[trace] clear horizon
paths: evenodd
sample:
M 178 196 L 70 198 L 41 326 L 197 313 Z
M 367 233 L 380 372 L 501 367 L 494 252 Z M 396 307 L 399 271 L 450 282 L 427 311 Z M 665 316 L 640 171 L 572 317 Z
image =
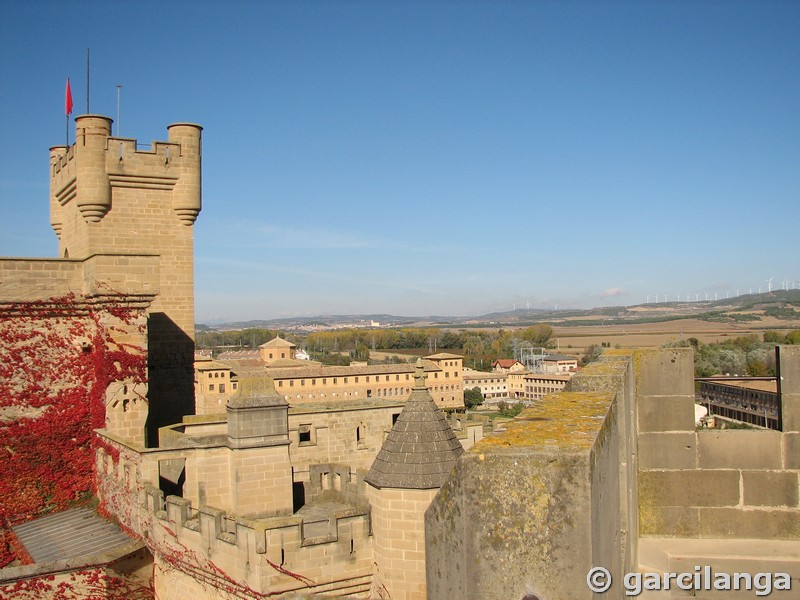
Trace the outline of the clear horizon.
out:
M 86 112 L 85 48 L 91 48 L 91 112 L 116 117 L 118 82 L 121 114 L 113 132 L 146 144 L 165 137 L 168 123 L 188 121 L 203 125 L 203 209 L 195 226 L 196 323 L 213 323 L 329 314 L 476 315 L 527 306 L 587 308 L 644 303 L 646 298 L 743 293 L 800 281 L 800 254 L 793 247 L 800 221 L 800 35 L 800 2 L 432 2 L 309 2 L 153 3 L 126 5 L 89 2 L 4 3 L 0 8 L 0 108 L 7 119 L 0 140 L 6 151 L 0 167 L 0 256 L 56 256 L 58 243 L 49 225 L 48 147 L 65 143 L 64 85 L 70 77 L 75 116 Z

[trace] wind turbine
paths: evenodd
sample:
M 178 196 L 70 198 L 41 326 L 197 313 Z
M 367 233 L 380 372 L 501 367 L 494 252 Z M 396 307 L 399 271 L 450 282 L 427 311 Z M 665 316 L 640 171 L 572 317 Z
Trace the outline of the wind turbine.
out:
M 767 279 L 768 287 L 768 293 L 771 293 L 771 285 L 774 278 L 774 276 L 772 276 L 768 281 Z

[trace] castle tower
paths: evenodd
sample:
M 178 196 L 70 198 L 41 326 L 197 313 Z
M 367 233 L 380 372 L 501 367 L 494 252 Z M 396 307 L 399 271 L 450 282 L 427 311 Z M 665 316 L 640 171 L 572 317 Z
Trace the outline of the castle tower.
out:
M 148 365 L 149 391 L 148 444 L 156 444 L 158 427 L 178 421 L 183 415 L 194 413 L 193 386 L 194 308 L 193 224 L 201 209 L 201 126 L 179 122 L 168 127 L 168 141 L 154 141 L 148 150 L 140 150 L 135 139 L 111 137 L 111 118 L 97 115 L 77 116 L 75 143 L 69 147 L 57 146 L 50 149 L 51 178 L 50 187 L 51 224 L 59 239 L 59 255 L 64 258 L 83 259 L 99 255 L 158 256 L 157 295 L 148 312 Z M 133 267 L 127 275 L 131 280 L 153 278 L 153 273 L 137 273 Z
M 394 600 L 424 600 L 426 596 L 424 513 L 463 451 L 461 444 L 425 385 L 425 376 L 422 360 L 418 359 L 414 375 L 415 385 L 408 400 L 364 479 L 367 484 L 367 493 L 372 506 L 373 542 L 375 568 L 372 597 L 384 597 L 383 590 Z

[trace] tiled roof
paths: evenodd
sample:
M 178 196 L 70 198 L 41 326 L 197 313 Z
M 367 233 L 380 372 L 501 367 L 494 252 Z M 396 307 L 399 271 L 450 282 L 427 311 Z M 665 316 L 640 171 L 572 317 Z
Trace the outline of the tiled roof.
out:
M 514 359 L 498 359 L 492 364 L 498 365 L 503 368 L 508 368 L 520 362 Z
M 367 375 L 396 374 L 412 373 L 415 367 L 410 364 L 385 364 L 387 365 L 335 366 L 314 366 L 291 368 L 278 368 L 266 367 L 265 372 L 274 379 L 334 377 L 341 377 Z M 424 371 L 438 372 L 442 369 L 436 364 L 430 361 L 424 361 Z
M 459 457 L 463 452 L 463 448 L 442 412 L 436 405 L 426 386 L 422 359 L 417 362 L 415 373 L 415 385 L 402 411 L 388 435 L 364 480 L 376 488 L 433 489 L 441 487 Z
M 217 359 L 220 360 L 237 360 L 260 359 L 260 354 L 258 350 L 239 350 L 237 351 L 228 351 L 218 354 Z
M 296 345 L 283 339 L 279 337 L 276 337 L 258 347 L 263 348 L 289 348 L 296 347 Z
M 13 527 L 14 533 L 36 563 L 41 563 L 69 559 L 112 550 L 120 546 L 131 543 L 132 539 L 115 525 L 88 508 L 77 508 L 43 517 Z
M 228 370 L 231 368 L 229 366 L 217 361 L 211 360 L 206 360 L 202 361 L 195 361 L 195 369 L 199 371 L 220 370 Z

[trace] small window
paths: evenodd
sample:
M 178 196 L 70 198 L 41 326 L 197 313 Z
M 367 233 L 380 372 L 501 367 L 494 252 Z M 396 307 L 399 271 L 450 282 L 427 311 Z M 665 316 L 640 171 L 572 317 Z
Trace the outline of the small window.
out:
M 348 383 L 348 379 L 346 376 L 344 379 L 344 383 L 346 384 Z
M 209 391 L 214 391 L 215 387 L 215 385 L 214 384 L 210 384 L 209 387 Z
M 305 386 L 305 381 L 303 378 L 300 383 L 301 383 L 301 386 Z
M 356 439 L 358 447 L 366 447 L 366 427 L 362 422 L 356 429 Z
M 226 387 L 224 383 L 220 383 L 219 386 L 219 393 L 225 393 L 225 387 Z
M 359 378 L 357 375 L 354 379 L 356 384 L 357 383 L 359 382 Z
M 278 382 L 278 387 L 283 387 L 283 382 L 284 381 L 280 380 Z
M 236 382 L 232 382 L 232 388 L 233 390 L 237 390 L 238 388 L 238 383 Z
M 312 438 L 312 429 L 310 424 L 302 424 L 298 426 L 299 445 L 310 445 L 313 443 Z

